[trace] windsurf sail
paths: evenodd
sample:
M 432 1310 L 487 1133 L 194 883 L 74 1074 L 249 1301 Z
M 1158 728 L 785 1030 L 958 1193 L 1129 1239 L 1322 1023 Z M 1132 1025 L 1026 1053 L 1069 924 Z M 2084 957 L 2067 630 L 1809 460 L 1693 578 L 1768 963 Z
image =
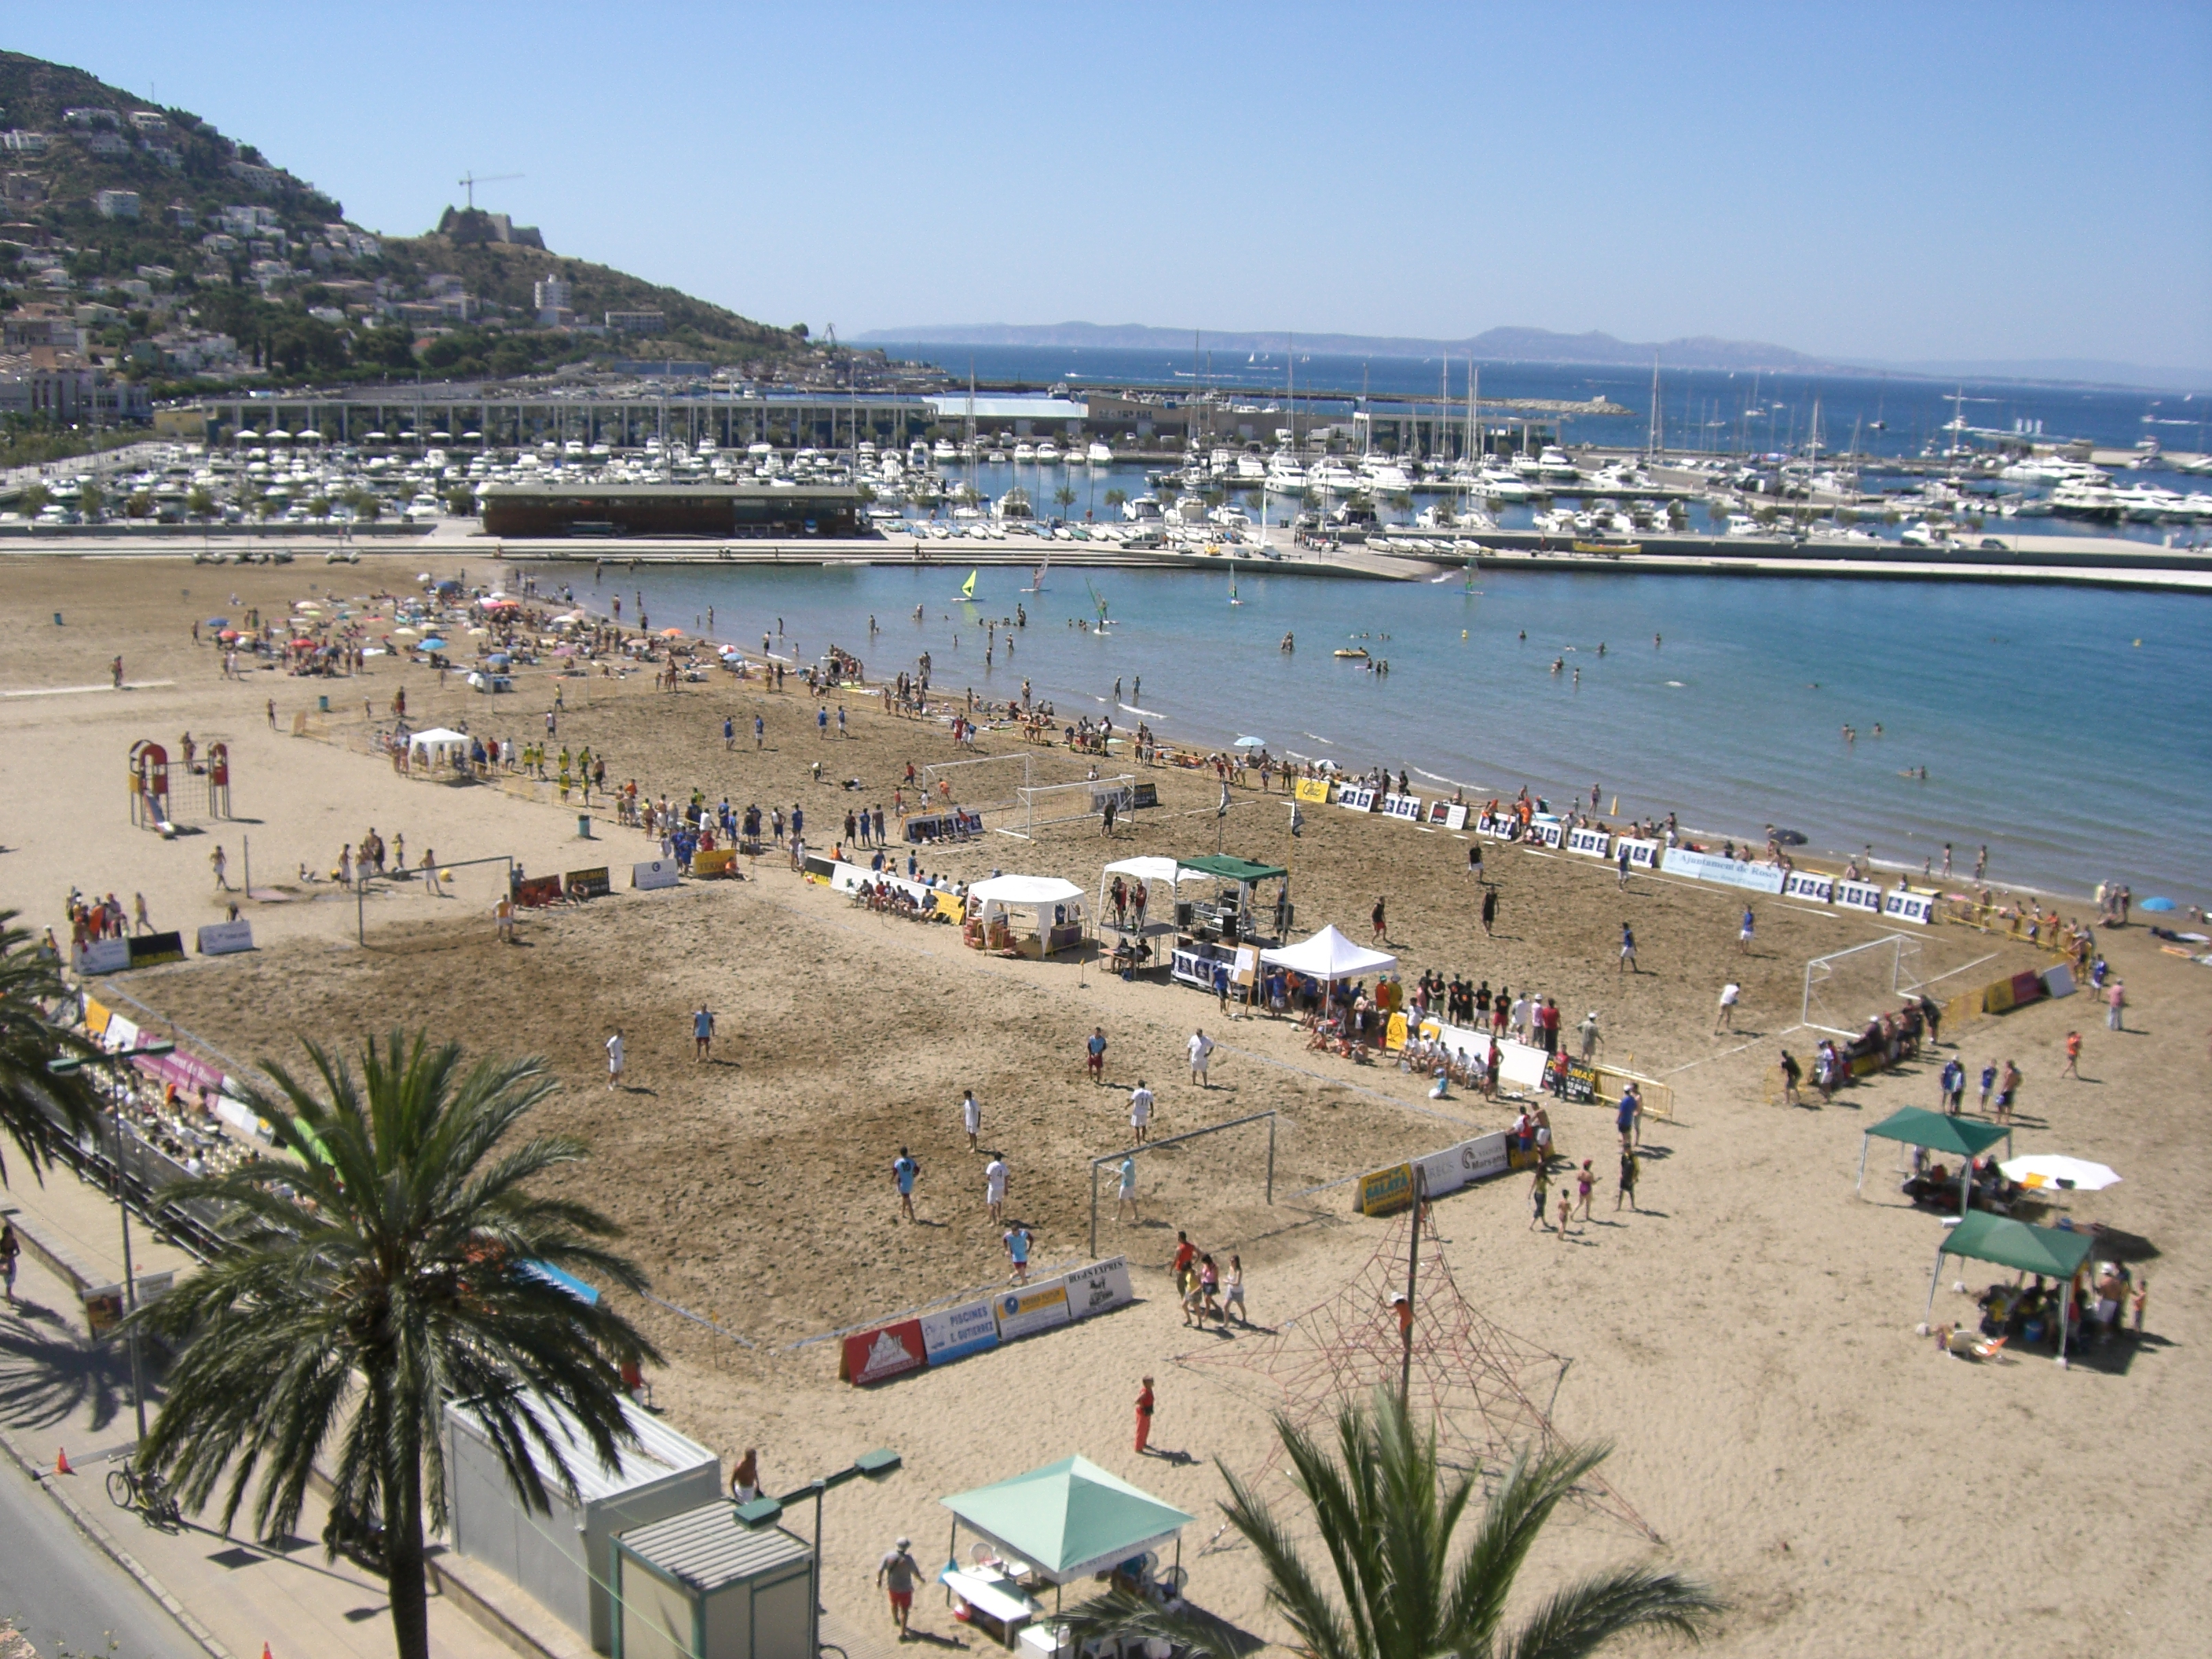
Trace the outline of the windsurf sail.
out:
M 972 568 L 961 590 L 963 599 L 973 599 L 978 574 L 976 569 Z

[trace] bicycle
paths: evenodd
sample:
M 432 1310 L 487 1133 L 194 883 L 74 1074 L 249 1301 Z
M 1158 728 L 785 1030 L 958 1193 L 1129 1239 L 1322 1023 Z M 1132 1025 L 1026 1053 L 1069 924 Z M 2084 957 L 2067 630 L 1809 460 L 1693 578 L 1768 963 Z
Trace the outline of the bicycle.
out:
M 106 1480 L 106 1490 L 111 1500 L 118 1509 L 137 1509 L 148 1525 L 174 1526 L 181 1523 L 181 1510 L 158 1473 L 149 1470 L 142 1473 L 130 1463 L 122 1463 L 110 1469 Z

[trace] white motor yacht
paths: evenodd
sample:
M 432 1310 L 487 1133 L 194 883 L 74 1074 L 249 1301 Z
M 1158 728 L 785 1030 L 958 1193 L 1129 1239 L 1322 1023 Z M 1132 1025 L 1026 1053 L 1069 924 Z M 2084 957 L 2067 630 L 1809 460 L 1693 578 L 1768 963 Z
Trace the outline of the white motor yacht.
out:
M 940 463 L 958 459 L 958 449 L 950 439 L 940 438 L 933 444 L 932 451 L 934 459 Z
M 1580 477 L 1579 471 L 1565 453 L 1554 446 L 1547 446 L 1540 453 L 1537 465 L 1540 476 L 1548 480 L 1559 482 L 1573 482 Z
M 1036 459 L 1040 465 L 1056 465 L 1061 459 L 1057 444 L 1049 439 L 1040 441 L 1036 447 Z
M 1478 473 L 1474 488 L 1486 496 L 1510 504 L 1525 503 L 1535 493 L 1519 475 L 1504 467 L 1486 466 Z
M 1102 441 L 1093 440 L 1089 443 L 1086 453 L 1086 459 L 1093 465 L 1108 465 L 1113 462 L 1114 455 L 1110 446 Z
M 1125 520 L 1134 523 L 1158 523 L 1164 516 L 1161 502 L 1152 495 L 1142 495 L 1123 502 L 1122 512 Z
M 1012 453 L 1013 461 L 1018 465 L 1034 464 L 1038 458 L 1036 447 L 1026 441 L 1016 443 Z
M 1308 477 L 1310 485 L 1337 494 L 1348 493 L 1358 487 L 1358 480 L 1355 474 L 1334 457 L 1322 459 L 1309 470 Z

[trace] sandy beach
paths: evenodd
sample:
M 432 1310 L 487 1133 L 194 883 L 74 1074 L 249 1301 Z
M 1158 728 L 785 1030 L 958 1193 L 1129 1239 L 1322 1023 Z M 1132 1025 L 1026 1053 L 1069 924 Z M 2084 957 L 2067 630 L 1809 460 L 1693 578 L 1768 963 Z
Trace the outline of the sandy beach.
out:
M 890 1481 L 840 1489 L 826 1516 L 824 1601 L 854 1625 L 884 1623 L 868 1575 L 898 1533 L 930 1564 L 945 1522 L 936 1498 L 1079 1451 L 1199 1516 L 1182 1541 L 1194 1600 L 1273 1641 L 1251 1551 L 1216 1547 L 1217 1459 L 1250 1472 L 1268 1455 L 1268 1381 L 1219 1358 L 1258 1334 L 1188 1329 L 1163 1272 L 1178 1229 L 1246 1264 L 1254 1322 L 1268 1328 L 1341 1291 L 1392 1224 L 1351 1213 L 1349 1177 L 1506 1125 L 1515 1109 L 1310 1051 L 1290 1021 L 1236 1019 L 1186 988 L 963 951 L 957 930 L 872 915 L 764 855 L 743 879 L 632 894 L 622 872 L 658 848 L 605 817 L 580 842 L 575 806 L 399 776 L 360 741 L 402 684 L 413 717 L 523 739 L 541 735 L 552 682 L 535 669 L 497 700 L 380 657 L 360 679 L 223 678 L 194 621 L 300 600 L 415 591 L 418 569 L 481 580 L 491 562 L 398 554 L 348 567 L 204 568 L 180 559 L 19 559 L 0 568 L 0 717 L 11 787 L 0 821 L 0 903 L 63 935 L 67 891 L 143 893 L 157 927 L 191 929 L 226 914 L 208 859 L 222 843 L 261 948 L 121 975 L 115 988 L 214 1058 L 243 1065 L 418 1024 L 484 1052 L 544 1054 L 568 1085 L 538 1115 L 594 1149 L 569 1188 L 617 1218 L 664 1302 L 631 1310 L 670 1358 L 655 1394 L 672 1423 L 728 1457 L 757 1445 L 773 1489 L 888 1445 L 907 1460 Z M 2207 1255 L 2189 1182 L 2207 1147 L 2201 1107 L 2212 979 L 2135 927 L 2100 935 L 2130 994 L 2125 1034 L 2083 994 L 1944 1030 L 1942 1053 L 1800 1109 L 1767 1103 L 1765 1078 L 1780 1048 L 1811 1051 L 1798 1022 L 1806 960 L 1883 934 L 1876 920 L 1762 898 L 1754 951 L 1737 954 L 1738 893 L 1518 848 L 1487 848 L 1501 915 L 1486 939 L 1462 837 L 1310 805 L 1295 841 L 1283 798 L 1242 789 L 1219 834 L 1227 851 L 1291 866 L 1301 933 L 1331 921 L 1364 943 L 1380 895 L 1406 978 L 1431 969 L 1555 997 L 1569 1027 L 1595 1010 L 1610 1059 L 1669 1084 L 1675 1119 L 1647 1123 L 1638 1210 L 1614 1212 L 1611 1110 L 1554 1103 L 1560 1152 L 1597 1161 L 1595 1219 L 1532 1232 L 1521 1177 L 1474 1187 L 1436 1206 L 1442 1249 L 1468 1300 L 1529 1346 L 1571 1360 L 1552 1413 L 1561 1435 L 1614 1443 L 1607 1478 L 1664 1543 L 1595 1515 L 1559 1528 L 1522 1579 L 1527 1599 L 1595 1563 L 1646 1554 L 1709 1577 L 1735 1606 L 1714 1650 L 1725 1654 L 2192 1652 L 2208 1613 Z M 2150 1289 L 2144 1332 L 2062 1370 L 2041 1352 L 1969 1365 L 1916 1336 L 1942 1224 L 1897 1194 L 1894 1147 L 1876 1142 L 1863 1197 L 1853 1193 L 1863 1127 L 1901 1106 L 1937 1104 L 1936 1072 L 1954 1048 L 1971 1070 L 2011 1057 L 2025 1073 L 2017 1145 L 2107 1162 L 2124 1183 L 2051 1209 L 2130 1235 Z M 645 793 L 807 807 L 811 844 L 849 805 L 889 803 L 904 767 L 955 757 L 948 730 L 843 697 L 850 737 L 817 737 L 810 698 L 720 677 L 660 693 L 647 679 L 568 681 L 558 741 L 588 745 Z M 869 1392 L 838 1382 L 831 1333 L 1006 1275 L 958 1105 L 974 1087 L 1042 1266 L 1087 1256 L 1092 1160 L 1127 1144 L 1127 1091 L 1140 1075 L 1158 1092 L 1156 1136 L 1276 1112 L 1275 1204 L 1261 1198 L 1262 1134 L 1218 1137 L 1147 1165 L 1141 1225 L 1101 1218 L 1100 1251 L 1131 1258 L 1138 1305 Z M 356 908 L 326 872 L 370 827 L 450 861 L 513 855 L 533 873 L 611 865 L 612 897 L 528 917 L 515 947 L 492 936 L 497 864 L 465 869 L 444 900 L 408 886 Z M 168 842 L 130 824 L 125 751 L 185 732 L 231 744 L 234 818 Z M 922 854 L 924 866 L 966 882 L 1000 869 L 1096 884 L 1109 843 L 1085 823 Z M 1123 820 L 1111 855 L 1212 852 L 1218 832 L 1211 780 L 1158 771 L 1162 805 Z M 2026 945 L 1941 925 L 1925 931 L 1917 967 L 1939 997 L 2048 960 Z M 1959 1321 L 2000 1270 L 1949 1261 L 1933 1317 Z M 1190 1461 L 1132 1454 L 1129 1405 L 1145 1373 L 1160 1381 L 1155 1443 Z M 899 1221 L 888 1167 L 902 1145 L 921 1162 L 915 1225 Z M 1199 1025 L 1221 1042 L 1206 1091 L 1191 1084 L 1182 1045 Z M 706 1003 L 720 1022 L 714 1060 L 694 1060 L 689 1013 Z M 1107 1089 L 1085 1081 L 1080 1048 L 1094 1025 L 1108 1036 Z M 625 1088 L 606 1087 L 602 1043 L 618 1025 L 629 1045 Z M 1741 978 L 1735 1031 L 1713 1034 L 1719 987 Z M 915 1627 L 974 1638 L 925 1593 Z M 2081 1080 L 2059 1077 L 2069 1030 L 2087 1037 Z M 1643 971 L 1622 975 L 1613 947 L 1629 921 Z M 131 690 L 106 689 L 118 653 Z

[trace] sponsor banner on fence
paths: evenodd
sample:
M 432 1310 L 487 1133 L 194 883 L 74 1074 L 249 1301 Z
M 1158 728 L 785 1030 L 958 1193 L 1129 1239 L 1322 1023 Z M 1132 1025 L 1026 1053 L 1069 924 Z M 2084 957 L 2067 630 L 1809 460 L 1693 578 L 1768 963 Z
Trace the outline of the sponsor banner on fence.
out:
M 76 971 L 81 975 L 98 975 L 121 971 L 131 965 L 129 941 L 122 938 L 109 938 L 88 942 L 76 951 L 74 958 Z
M 1069 1318 L 1075 1321 L 1131 1303 L 1133 1299 L 1126 1257 L 1116 1257 L 1069 1272 L 1064 1279 Z
M 143 1072 L 185 1089 L 213 1095 L 221 1092 L 225 1081 L 224 1074 L 213 1066 L 179 1049 L 166 1054 L 135 1057 L 133 1064 Z
M 199 954 L 208 956 L 248 951 L 255 949 L 250 921 L 238 921 L 201 926 L 197 932 L 197 948 Z
M 1469 810 L 1465 805 L 1438 799 L 1429 802 L 1423 820 L 1429 824 L 1456 830 L 1466 827 Z
M 1601 859 L 1609 856 L 1612 837 L 1607 830 L 1580 826 L 1568 831 L 1565 839 L 1565 850 L 1587 856 Z
M 1833 902 L 1836 885 L 1835 877 L 1817 871 L 1795 870 L 1786 875 L 1783 890 L 1784 896 L 1823 904 Z
M 568 896 L 573 900 L 584 900 L 609 896 L 611 890 L 609 869 L 605 866 L 566 872 L 564 888 Z
M 672 859 L 657 859 L 633 864 L 631 872 L 631 887 L 637 890 L 650 890 L 673 887 L 678 884 L 681 872 L 678 862 Z
M 1877 884 L 1839 879 L 1835 883 L 1833 902 L 1839 907 L 1875 915 L 1881 914 L 1882 892 Z
M 1917 892 L 1903 885 L 1893 890 L 1884 897 L 1881 914 L 1887 918 L 1927 925 L 1934 920 L 1933 911 L 1937 895 L 1932 892 Z
M 1474 1183 L 1509 1171 L 1509 1134 L 1501 1131 L 1472 1139 L 1419 1160 L 1425 1194 L 1431 1198 L 1443 1195 Z
M 995 1303 L 995 1316 L 1001 1341 L 1010 1341 L 1032 1332 L 1068 1323 L 1070 1315 L 1065 1280 L 1056 1279 L 1037 1285 L 1011 1288 L 1000 1295 Z
M 1559 848 L 1562 843 L 1564 830 L 1561 823 L 1555 819 L 1540 817 L 1533 820 L 1525 838 L 1537 842 L 1547 848 Z
M 1785 874 L 1779 865 L 1765 862 L 1743 862 L 1717 855 L 1697 853 L 1679 848 L 1667 849 L 1661 866 L 1665 872 L 1752 890 L 1778 895 L 1782 890 Z
M 1295 781 L 1294 790 L 1296 799 L 1302 802 L 1312 804 L 1326 804 L 1328 798 L 1328 781 L 1320 778 L 1302 778 Z
M 690 871 L 694 876 L 702 878 L 727 876 L 736 873 L 738 854 L 734 848 L 720 848 L 694 852 Z
M 861 1333 L 851 1334 L 843 1340 L 839 1377 L 857 1386 L 867 1386 L 923 1368 L 927 1362 L 922 1327 L 919 1320 L 909 1319 Z
M 921 1316 L 920 1322 L 929 1364 L 935 1367 L 997 1346 L 1000 1340 L 993 1299 L 983 1299 Z
M 563 896 L 562 880 L 558 875 L 525 878 L 514 884 L 514 899 L 519 907 L 538 908 L 559 902 Z
M 173 932 L 134 936 L 128 940 L 129 965 L 133 968 L 185 960 L 185 955 L 181 932 Z
M 1653 869 L 1658 866 L 1663 843 L 1655 840 L 1622 838 L 1616 843 L 1616 854 L 1620 848 L 1626 848 L 1629 854 L 1631 867 L 1638 869 Z
M 1158 807 L 1158 787 L 1155 783 L 1139 782 L 1132 788 L 1129 805 L 1133 810 Z
M 1500 1081 L 1529 1088 L 1540 1085 L 1548 1056 L 1542 1048 L 1502 1037 L 1495 1039 L 1500 1054 Z M 1419 1035 L 1441 1042 L 1449 1053 L 1486 1061 L 1493 1037 L 1488 1030 L 1457 1027 L 1431 1019 L 1421 1023 Z
M 1419 822 L 1421 813 L 1421 799 L 1415 795 L 1390 793 L 1384 795 L 1382 811 L 1387 816 L 1404 821 Z
M 1413 1164 L 1403 1163 L 1362 1176 L 1358 1208 L 1371 1217 L 1393 1213 L 1411 1205 L 1413 1195 Z
M 2042 975 L 2046 994 L 2055 999 L 2072 994 L 2076 988 L 2070 966 L 2064 963 L 2057 963 L 2045 969 Z
M 1364 787 L 1340 787 L 1337 795 L 1337 804 L 1346 810 L 1360 812 L 1372 812 L 1376 802 L 1378 793 L 1374 788 Z
M 1095 787 L 1089 792 L 1090 813 L 1094 816 L 1102 816 L 1107 804 L 1111 801 L 1117 814 L 1133 809 L 1133 790 L 1127 784 L 1101 788 Z

